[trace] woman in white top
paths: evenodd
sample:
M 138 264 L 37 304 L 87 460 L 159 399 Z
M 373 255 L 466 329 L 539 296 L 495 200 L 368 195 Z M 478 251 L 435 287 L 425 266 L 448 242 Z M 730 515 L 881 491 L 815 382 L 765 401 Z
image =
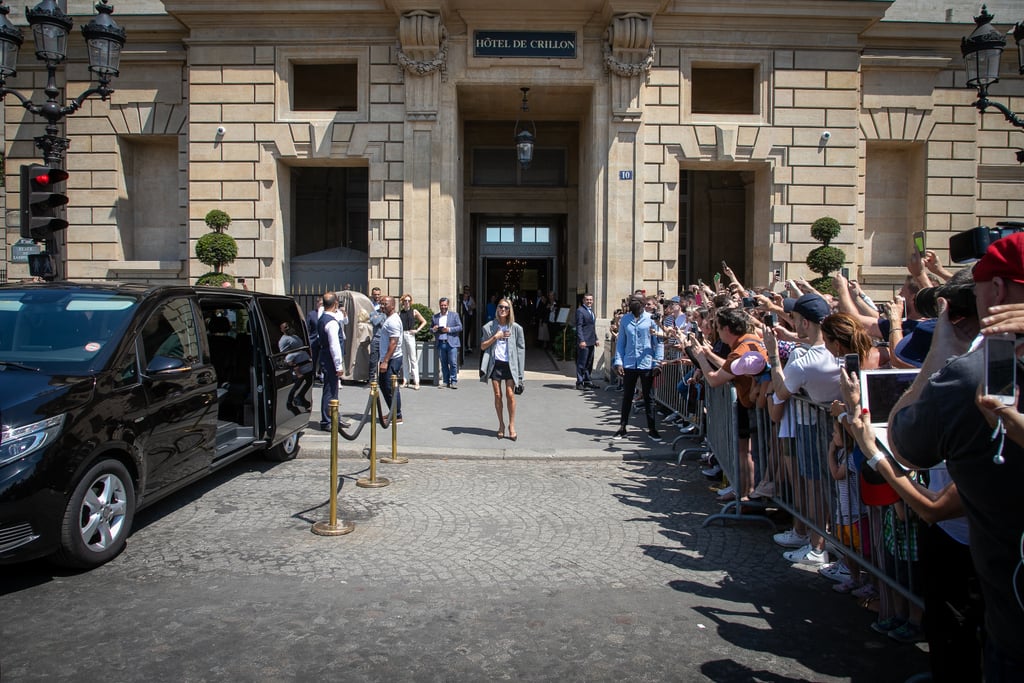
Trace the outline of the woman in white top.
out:
M 507 400 L 508 410 L 508 435 L 511 440 L 516 441 L 515 416 L 516 409 L 515 388 L 523 385 L 525 361 L 525 341 L 522 327 L 514 322 L 514 314 L 510 301 L 502 297 L 497 304 L 496 317 L 482 328 L 480 348 L 483 352 L 480 369 L 481 382 L 490 379 L 494 394 L 494 403 L 499 422 L 497 438 L 502 439 L 505 434 L 504 409 L 503 405 Z

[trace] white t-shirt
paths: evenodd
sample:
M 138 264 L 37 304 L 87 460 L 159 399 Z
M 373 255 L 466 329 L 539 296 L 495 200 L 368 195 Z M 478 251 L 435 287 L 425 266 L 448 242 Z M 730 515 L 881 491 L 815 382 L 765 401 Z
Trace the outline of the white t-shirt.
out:
M 508 362 L 508 341 L 502 337 L 495 342 L 494 349 L 494 358 L 498 361 Z M 509 326 L 499 326 L 499 330 L 502 334 L 509 329 Z
M 379 351 L 381 359 L 386 358 L 391 339 L 398 340 L 391 358 L 392 360 L 403 356 L 401 340 L 403 329 L 400 317 L 396 312 L 385 319 L 385 321 L 382 326 L 382 330 L 379 341 Z
M 842 399 L 839 381 L 840 375 L 840 365 L 837 359 L 822 343 L 821 345 L 799 347 L 793 351 L 784 369 L 786 389 L 793 395 L 803 389 L 812 402 L 829 405 L 833 400 Z

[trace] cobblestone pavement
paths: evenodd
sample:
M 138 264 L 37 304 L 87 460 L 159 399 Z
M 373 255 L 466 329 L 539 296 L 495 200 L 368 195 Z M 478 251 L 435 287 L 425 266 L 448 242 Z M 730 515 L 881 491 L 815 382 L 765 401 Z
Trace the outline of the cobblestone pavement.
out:
M 378 475 L 393 482 L 380 490 L 356 487 L 354 479 L 368 476 L 363 458 L 341 460 L 340 516 L 357 524 L 353 534 L 331 538 L 311 534 L 311 523 L 328 518 L 329 461 L 307 458 L 277 465 L 243 460 L 141 513 L 126 552 L 107 565 L 87 573 L 58 573 L 42 562 L 0 569 L 0 680 L 219 681 L 337 680 L 346 681 L 900 681 L 928 666 L 920 649 L 895 643 L 868 629 L 873 616 L 812 572 L 788 566 L 764 525 L 700 526 L 717 509 L 695 465 L 635 460 L 549 461 L 415 459 L 407 465 L 380 465 Z

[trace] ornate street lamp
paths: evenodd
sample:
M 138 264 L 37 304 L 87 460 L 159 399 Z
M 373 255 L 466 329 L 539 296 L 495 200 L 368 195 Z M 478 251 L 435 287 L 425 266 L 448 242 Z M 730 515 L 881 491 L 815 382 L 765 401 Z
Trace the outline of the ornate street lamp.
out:
M 535 137 L 536 137 L 536 127 L 532 120 L 528 120 L 529 125 L 533 130 L 532 134 L 526 127 L 520 128 L 520 123 L 518 118 L 515 125 L 515 136 L 517 160 L 524 171 L 529 168 L 533 158 Z M 528 87 L 521 87 L 522 97 L 521 111 L 525 113 L 529 111 L 527 96 L 529 89 Z
M 973 105 L 982 112 L 991 107 L 1000 111 L 1009 122 L 1015 126 L 1024 128 L 1024 121 L 1004 105 L 988 99 L 988 86 L 999 81 L 999 69 L 1001 56 L 1006 44 L 1006 38 L 990 24 L 994 17 L 987 10 L 987 6 L 983 5 L 981 14 L 975 17 L 976 28 L 970 35 L 962 39 L 961 50 L 965 64 L 967 76 L 967 87 L 977 88 L 980 97 Z M 1024 47 L 1021 42 L 1024 37 L 1024 27 L 1017 23 L 1012 33 L 1018 44 L 1020 73 L 1024 73 Z M 1024 163 L 1024 151 L 1018 154 L 1018 160 Z
M 6 19 L 10 9 L 0 3 L 0 100 L 10 94 L 18 98 L 26 110 L 47 120 L 46 134 L 35 138 L 36 146 L 43 151 L 44 163 L 61 167 L 70 140 L 58 135 L 58 125 L 66 116 L 76 112 L 89 97 L 97 94 L 105 101 L 114 91 L 110 86 L 111 78 L 118 76 L 120 53 L 126 41 L 124 29 L 118 27 L 111 17 L 113 8 L 104 0 L 95 6 L 98 14 L 81 29 L 87 45 L 90 63 L 89 70 L 96 75 L 98 83 L 64 105 L 57 101 L 60 91 L 56 83 L 56 67 L 67 58 L 67 36 L 73 24 L 72 19 L 52 0 L 41 0 L 34 8 L 26 9 L 26 19 L 32 28 L 37 59 L 46 64 L 48 76 L 44 92 L 47 99 L 43 104 L 36 104 L 16 90 L 6 87 L 6 78 L 16 74 L 17 56 L 23 40 L 21 32 Z

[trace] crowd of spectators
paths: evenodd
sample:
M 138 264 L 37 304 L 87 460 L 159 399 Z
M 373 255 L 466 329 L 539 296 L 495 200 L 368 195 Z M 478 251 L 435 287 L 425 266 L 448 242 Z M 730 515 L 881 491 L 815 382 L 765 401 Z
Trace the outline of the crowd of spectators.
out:
M 682 365 L 677 391 L 689 397 L 732 382 L 736 392 L 737 465 L 735 480 L 715 487 L 722 501 L 765 502 L 785 491 L 796 510 L 793 527 L 773 536 L 789 562 L 815 566 L 839 594 L 852 594 L 878 612 L 870 628 L 904 644 L 928 640 L 933 681 L 1024 681 L 1024 660 L 1016 647 L 1024 642 L 1024 514 L 1013 499 L 1024 474 L 1024 424 L 1020 403 L 985 397 L 983 345 L 986 334 L 1024 334 L 1024 232 L 995 240 L 976 264 L 954 273 L 943 267 L 934 251 L 911 252 L 902 288 L 887 301 L 873 302 L 856 280 L 834 274 L 831 291 L 819 291 L 799 277 L 759 287 L 746 287 L 725 262 L 713 288 L 698 280 L 673 297 L 636 290 L 610 318 L 613 350 L 622 320 L 638 297 L 665 351 L 661 365 Z M 854 369 L 922 369 L 890 415 L 890 445 L 880 446 L 863 403 Z M 700 415 L 675 413 L 661 421 L 692 430 Z M 770 415 L 770 439 L 758 439 L 756 414 Z M 776 445 L 782 457 L 766 458 L 756 448 L 765 441 Z M 872 544 L 882 552 L 867 568 L 858 558 L 870 558 Z M 703 473 L 716 479 L 722 470 L 710 461 Z M 825 488 L 835 493 L 826 500 L 806 492 Z M 817 438 L 821 418 L 829 423 L 825 439 Z M 1021 349 L 1018 345 L 1015 386 L 1019 387 Z M 906 595 L 920 596 L 926 608 L 920 609 Z M 895 590 L 879 573 L 908 590 Z M 834 545 L 814 529 L 824 529 Z

